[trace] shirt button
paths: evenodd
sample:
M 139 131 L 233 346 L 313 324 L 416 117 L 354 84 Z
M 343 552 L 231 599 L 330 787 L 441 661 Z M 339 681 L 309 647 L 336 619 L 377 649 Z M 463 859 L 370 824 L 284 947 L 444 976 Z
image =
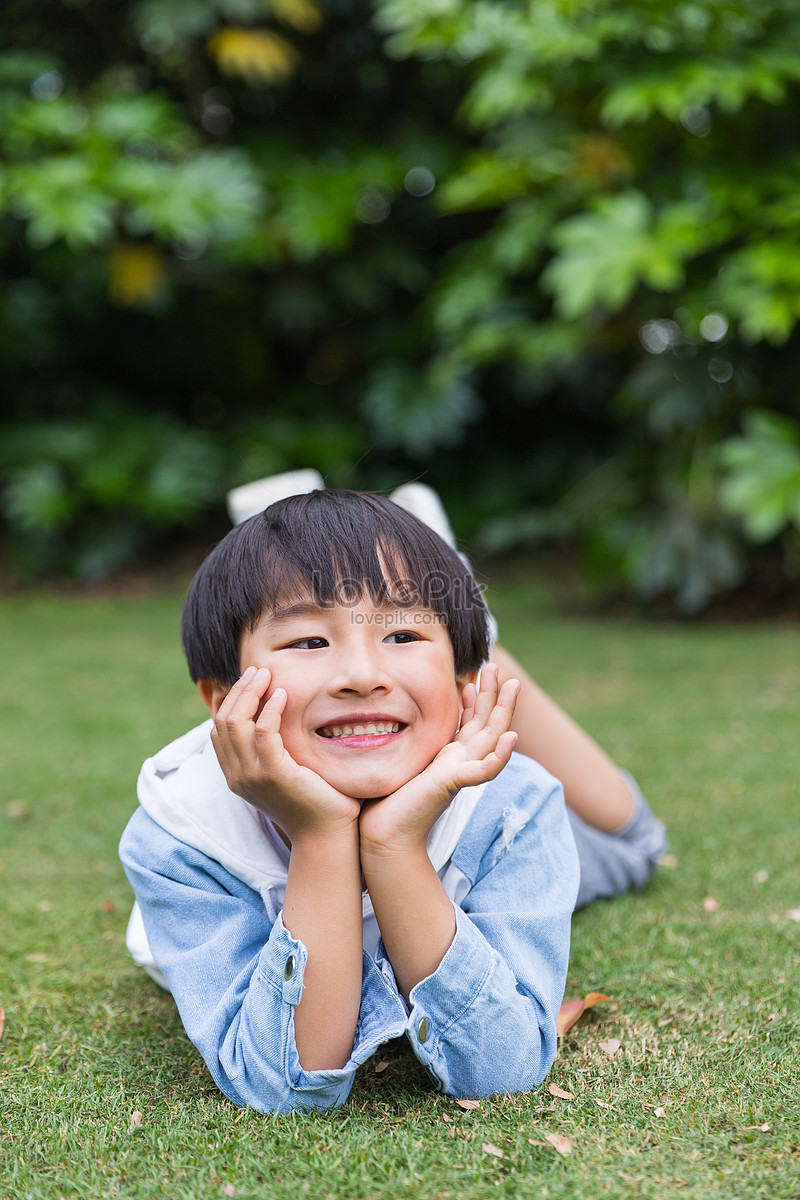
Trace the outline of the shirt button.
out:
M 286 961 L 284 972 L 284 979 L 288 981 L 294 975 L 296 963 L 294 955 L 289 955 Z
M 424 1043 L 427 1039 L 428 1035 L 428 1026 L 426 1018 L 423 1017 L 419 1023 L 417 1033 L 418 1031 L 418 1039 L 420 1043 Z

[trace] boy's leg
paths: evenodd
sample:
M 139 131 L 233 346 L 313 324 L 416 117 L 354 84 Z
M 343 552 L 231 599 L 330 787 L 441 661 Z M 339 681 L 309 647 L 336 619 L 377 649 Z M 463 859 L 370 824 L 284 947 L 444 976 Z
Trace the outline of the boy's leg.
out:
M 619 769 L 597 744 L 536 683 L 508 653 L 498 646 L 492 656 L 500 668 L 500 679 L 518 677 L 522 684 L 512 727 L 520 735 L 516 749 L 541 763 L 563 783 L 570 821 L 580 861 L 581 879 L 576 908 L 584 907 L 594 900 L 608 898 L 644 887 L 668 847 L 664 826 L 653 814 L 631 775 Z
M 491 655 L 498 665 L 501 681 L 512 677 L 520 679 L 521 687 L 512 727 L 518 735 L 517 750 L 539 762 L 563 784 L 567 803 L 586 823 L 604 832 L 612 833 L 623 827 L 633 815 L 634 799 L 630 787 L 614 763 L 593 739 L 583 730 L 537 685 L 520 664 L 498 645 Z
M 633 814 L 623 828 L 613 833 L 606 833 L 586 823 L 572 809 L 566 808 L 578 852 L 581 873 L 576 908 L 581 908 L 598 899 L 608 899 L 645 886 L 668 847 L 664 825 L 656 819 L 632 778 L 626 776 L 633 798 Z

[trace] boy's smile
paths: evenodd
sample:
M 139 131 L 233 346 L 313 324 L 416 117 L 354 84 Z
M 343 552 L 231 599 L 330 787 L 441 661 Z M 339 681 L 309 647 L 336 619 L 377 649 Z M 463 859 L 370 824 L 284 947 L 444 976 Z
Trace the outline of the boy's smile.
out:
M 430 610 L 383 605 L 378 607 L 367 597 L 352 607 L 336 604 L 323 608 L 311 602 L 290 604 L 266 615 L 241 641 L 241 667 L 267 667 L 271 673 L 269 695 L 282 686 L 289 696 L 281 722 L 281 734 L 286 751 L 299 763 L 311 769 L 344 794 L 364 800 L 390 794 L 421 772 L 456 734 L 460 717 L 460 689 L 467 677 L 456 680 L 452 646 L 445 624 Z

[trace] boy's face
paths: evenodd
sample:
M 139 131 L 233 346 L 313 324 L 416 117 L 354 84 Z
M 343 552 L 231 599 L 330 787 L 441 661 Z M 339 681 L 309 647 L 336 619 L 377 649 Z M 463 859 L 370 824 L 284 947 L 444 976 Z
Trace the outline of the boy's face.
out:
M 375 605 L 367 596 L 354 607 L 320 607 L 312 602 L 291 603 L 265 616 L 241 644 L 241 667 L 267 667 L 272 674 L 269 695 L 280 685 L 289 697 L 281 722 L 281 734 L 286 749 L 297 762 L 315 771 L 340 792 L 362 800 L 390 794 L 421 772 L 456 734 L 460 718 L 460 689 L 468 677 L 456 679 L 450 634 L 437 615 L 428 610 Z

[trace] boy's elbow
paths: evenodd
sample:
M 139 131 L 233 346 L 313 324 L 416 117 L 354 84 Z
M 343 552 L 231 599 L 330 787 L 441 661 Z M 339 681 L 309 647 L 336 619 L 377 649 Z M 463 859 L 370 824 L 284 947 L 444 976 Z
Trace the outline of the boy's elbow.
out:
M 246 1107 L 263 1114 L 279 1114 L 294 1111 L 319 1111 L 339 1107 L 347 1101 L 350 1086 L 333 1088 L 304 1085 L 293 1087 L 284 1081 L 244 1078 L 233 1081 L 216 1072 L 211 1072 L 218 1087 L 229 1100 L 238 1107 Z
M 557 1038 L 554 1027 L 551 1036 L 538 1027 L 527 1038 L 519 1036 L 500 1045 L 496 1039 L 488 1038 L 484 1046 L 468 1054 L 443 1055 L 439 1062 L 429 1064 L 428 1073 L 439 1090 L 458 1099 L 481 1099 L 498 1094 L 516 1094 L 534 1091 L 545 1079 L 555 1061 Z

